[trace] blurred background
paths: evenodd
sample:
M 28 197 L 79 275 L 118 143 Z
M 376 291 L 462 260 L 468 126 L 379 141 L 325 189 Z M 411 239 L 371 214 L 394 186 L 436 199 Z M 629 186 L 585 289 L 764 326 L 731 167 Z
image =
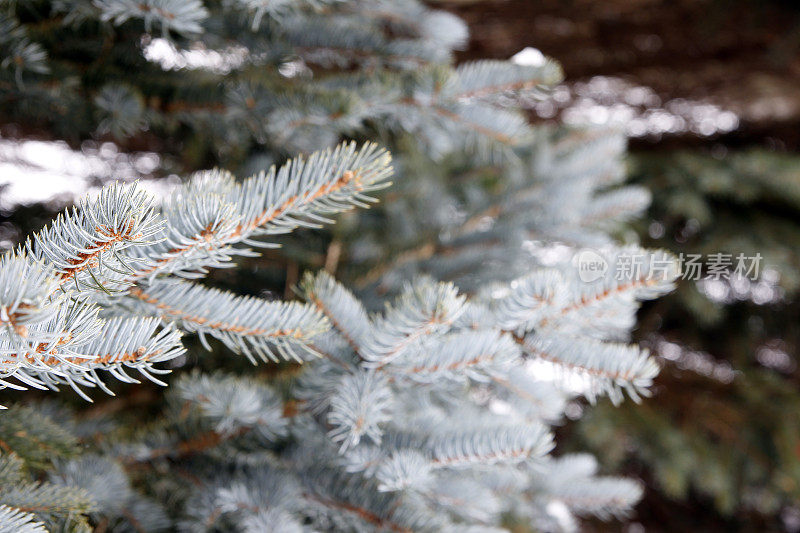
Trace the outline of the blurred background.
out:
M 548 99 L 531 107 L 531 121 L 563 121 L 570 124 L 614 124 L 628 133 L 630 180 L 648 187 L 655 197 L 647 217 L 635 224 L 643 244 L 686 254 L 762 254 L 759 282 L 685 281 L 675 293 L 643 307 L 636 336 L 662 358 L 663 370 L 650 400 L 617 408 L 603 402 L 558 429 L 561 450 L 591 450 L 605 463 L 606 471 L 639 477 L 648 487 L 632 524 L 587 523 L 587 529 L 637 531 L 800 531 L 800 373 L 796 365 L 800 333 L 800 4 L 787 0 L 498 0 L 436 2 L 436 6 L 461 16 L 470 25 L 471 41 L 458 59 L 507 58 L 536 62 L 543 54 L 561 62 L 567 81 Z M 72 145 L 51 139 L 36 126 L 0 116 L 0 248 L 10 249 L 74 198 L 109 179 L 141 176 L 152 191 L 166 191 L 185 171 L 214 165 L 203 146 L 164 147 L 145 133 L 118 144 L 109 136 Z M 278 259 L 268 256 L 257 266 L 279 294 L 302 268 L 295 262 L 270 264 Z M 217 62 L 210 67 L 224 69 L 226 57 L 170 55 L 167 43 L 147 47 L 153 62 Z M 253 285 L 252 269 L 242 269 L 230 285 Z
M 509 57 L 529 47 L 561 62 L 567 82 L 533 110 L 533 121 L 559 118 L 568 123 L 617 123 L 629 135 L 631 180 L 651 188 L 654 198 L 648 217 L 636 228 L 645 244 L 684 253 L 762 253 L 763 280 L 753 284 L 683 282 L 676 292 L 642 309 L 637 336 L 661 356 L 664 366 L 653 398 L 640 405 L 628 403 L 616 409 L 605 403 L 588 410 L 582 420 L 562 428 L 562 439 L 571 449 L 590 448 L 613 469 L 642 477 L 648 486 L 646 495 L 629 530 L 800 531 L 800 377 L 797 366 L 800 308 L 797 296 L 800 236 L 800 4 L 791 1 L 693 0 L 512 1 L 444 3 L 469 23 L 472 39 L 462 58 Z

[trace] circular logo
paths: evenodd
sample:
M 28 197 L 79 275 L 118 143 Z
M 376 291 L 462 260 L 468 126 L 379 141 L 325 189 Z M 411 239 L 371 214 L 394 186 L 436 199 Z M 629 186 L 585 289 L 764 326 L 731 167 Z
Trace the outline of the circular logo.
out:
M 595 251 L 586 249 L 577 254 L 576 259 L 579 277 L 581 281 L 588 283 L 592 282 L 604 277 L 609 267 L 607 260 L 602 255 Z

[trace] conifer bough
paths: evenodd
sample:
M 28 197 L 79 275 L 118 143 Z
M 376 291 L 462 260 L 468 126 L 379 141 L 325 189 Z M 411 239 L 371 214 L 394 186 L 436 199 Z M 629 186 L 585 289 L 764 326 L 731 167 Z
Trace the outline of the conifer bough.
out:
M 643 270 L 638 278 L 622 284 L 610 275 L 586 286 L 565 266 L 534 271 L 487 294 L 465 295 L 454 285 L 422 277 L 408 284 L 381 314 L 370 315 L 358 299 L 326 272 L 305 275 L 299 289 L 306 302 L 272 302 L 208 288 L 194 282 L 212 267 L 231 266 L 232 256 L 252 254 L 250 247 L 274 246 L 271 236 L 330 222 L 330 215 L 375 201 L 369 194 L 386 186 L 391 171 L 389 154 L 370 143 L 359 148 L 351 143 L 297 160 L 239 182 L 223 171 L 200 172 L 173 193 L 159 210 L 136 185 L 113 184 L 59 218 L 16 251 L 3 255 L 0 276 L 2 386 L 51 388 L 66 383 L 88 400 L 84 388 L 97 387 L 113 395 L 104 377 L 135 383 L 131 370 L 159 384 L 164 364 L 182 355 L 181 331 L 215 338 L 254 361 L 292 358 L 304 364 L 304 371 L 285 397 L 260 381 L 223 375 L 182 375 L 168 396 L 176 405 L 166 424 L 101 456 L 63 463 L 49 485 L 0 489 L 1 515 L 9 522 L 36 532 L 41 516 L 54 520 L 60 516 L 59 498 L 91 515 L 99 499 L 101 516 L 122 512 L 96 492 L 111 483 L 123 485 L 129 505 L 145 513 L 155 504 L 132 491 L 122 465 L 190 462 L 198 457 L 240 465 L 236 473 L 209 472 L 185 502 L 183 524 L 192 529 L 280 525 L 299 531 L 308 519 L 324 529 L 455 530 L 468 523 L 497 523 L 510 508 L 540 524 L 552 519 L 545 504 L 554 497 L 575 511 L 604 517 L 625 516 L 642 492 L 629 480 L 597 477 L 593 467 L 577 473 L 573 484 L 542 477 L 542 472 L 563 470 L 578 459 L 549 457 L 554 441 L 548 426 L 562 417 L 567 401 L 577 394 L 538 377 L 529 364 L 539 360 L 586 381 L 580 393 L 591 400 L 606 393 L 617 403 L 626 389 L 634 400 L 646 394 L 659 367 L 644 349 L 606 340 L 641 299 L 655 297 L 671 289 L 677 269 Z M 654 254 L 669 261 L 667 254 L 627 248 L 606 250 L 609 260 L 623 253 Z M 575 325 L 582 321 L 606 326 L 593 332 Z M 280 460 L 267 459 L 281 449 Z
M 562 76 L 554 61 L 529 66 L 494 60 L 454 65 L 453 52 L 467 42 L 464 22 L 413 0 L 63 0 L 57 2 L 11 3 L 0 15 L 0 115 L 14 122 L 85 139 L 111 134 L 125 151 L 129 137 L 164 138 L 164 161 L 176 158 L 197 169 L 209 155 L 231 167 L 300 152 L 315 152 L 242 180 L 220 169 L 196 173 L 159 205 L 137 186 L 113 184 L 64 213 L 15 252 L 0 257 L 0 388 L 69 386 L 87 399 L 94 388 L 113 393 L 108 377 L 131 383 L 143 377 L 163 385 L 166 372 L 183 365 L 181 334 L 196 334 L 208 349 L 210 337 L 253 362 L 291 359 L 298 375 L 269 383 L 257 376 L 184 372 L 172 380 L 159 414 L 143 409 L 137 430 L 101 415 L 120 404 L 102 405 L 92 418 L 76 417 L 52 402 L 12 405 L 0 415 L 0 531 L 87 530 L 126 531 L 415 531 L 493 533 L 512 519 L 549 532 L 575 529 L 575 516 L 625 517 L 643 492 L 635 481 L 598 475 L 597 461 L 585 455 L 552 456 L 553 431 L 572 402 L 608 396 L 614 403 L 647 395 L 659 367 L 648 351 L 626 343 L 640 302 L 670 291 L 678 270 L 668 253 L 617 246 L 610 231 L 644 210 L 650 197 L 642 187 L 623 187 L 625 137 L 606 130 L 533 127 L 520 104 L 543 98 Z M 331 146 L 353 135 L 379 140 L 395 153 L 401 177 L 391 204 L 342 227 L 344 258 L 336 274 L 307 273 L 299 285 L 300 303 L 231 294 L 197 282 L 213 268 L 232 267 L 237 256 L 250 256 L 296 229 L 321 227 L 349 208 L 370 206 L 393 172 L 388 152 L 373 144 Z M 590 284 L 580 280 L 569 260 L 543 261 L 553 242 L 557 250 L 590 247 L 611 265 L 624 253 L 672 265 L 617 281 L 612 270 Z M 170 49 L 172 57 L 155 58 L 156 45 Z M 218 54 L 223 64 L 191 64 Z
M 216 337 L 251 358 L 275 359 L 275 353 L 300 360 L 302 353 L 314 354 L 309 340 L 328 327 L 327 319 L 312 306 L 238 297 L 171 278 L 175 277 L 195 278 L 207 272 L 207 268 L 229 266 L 233 256 L 253 253 L 247 246 L 274 246 L 268 236 L 331 222 L 328 216 L 359 206 L 364 207 L 375 201 L 369 194 L 386 186 L 391 172 L 389 153 L 368 142 L 360 148 L 351 142 L 295 160 L 237 183 L 231 175 L 222 171 L 201 172 L 172 194 L 160 211 L 154 210 L 153 199 L 136 186 L 116 183 L 102 189 L 98 198 L 81 202 L 31 238 L 24 247 L 3 256 L 0 272 L 0 318 L 3 328 L 0 338 L 0 387 L 54 388 L 64 382 L 88 399 L 81 387 L 99 387 L 109 392 L 101 377 L 106 373 L 123 381 L 134 382 L 130 369 L 157 383 L 164 368 L 154 366 L 182 355 L 178 324 L 185 330 Z

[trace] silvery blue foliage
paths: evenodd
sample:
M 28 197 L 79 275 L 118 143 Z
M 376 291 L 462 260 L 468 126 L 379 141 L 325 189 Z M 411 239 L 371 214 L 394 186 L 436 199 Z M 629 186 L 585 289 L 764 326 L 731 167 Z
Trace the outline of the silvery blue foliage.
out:
M 165 369 L 156 365 L 176 358 L 183 353 L 178 329 L 212 335 L 252 360 L 311 357 L 315 352 L 309 340 L 329 327 L 327 320 L 315 307 L 292 302 L 267 302 L 256 298 L 240 297 L 190 284 L 170 276 L 197 277 L 213 266 L 229 266 L 232 256 L 252 253 L 246 246 L 270 246 L 260 239 L 301 226 L 315 227 L 328 222 L 330 215 L 375 201 L 367 193 L 383 188 L 391 171 L 389 154 L 370 143 L 359 149 L 352 143 L 293 160 L 240 182 L 223 172 L 200 173 L 175 193 L 161 210 L 155 210 L 153 199 L 135 185 L 113 184 L 100 190 L 99 197 L 81 202 L 27 241 L 25 247 L 0 258 L 0 388 L 55 388 L 63 382 L 88 399 L 81 387 L 98 387 L 110 393 L 101 376 L 106 373 L 121 381 L 136 382 L 130 370 L 158 384 Z
M 56 470 L 51 473 L 50 480 L 53 484 L 72 489 L 76 488 L 86 491 L 91 497 L 94 503 L 93 514 L 108 522 L 113 530 L 125 530 L 131 522 L 143 531 L 156 531 L 163 530 L 169 526 L 170 522 L 162 505 L 137 493 L 132 487 L 129 479 L 121 464 L 98 455 L 87 455 L 78 459 L 58 464 Z
M 200 0 L 95 0 L 94 4 L 100 11 L 100 19 L 106 21 L 112 21 L 116 24 L 120 24 L 130 19 L 142 19 L 147 32 L 158 28 L 165 36 L 170 30 L 180 33 L 194 34 L 202 32 L 201 23 L 207 18 L 208 13 Z
M 232 527 L 255 531 L 269 520 L 289 532 L 313 524 L 316 529 L 441 531 L 475 523 L 499 525 L 504 513 L 525 517 L 534 523 L 564 526 L 548 504 L 553 500 L 578 515 L 625 516 L 642 492 L 633 481 L 596 477 L 596 465 L 586 458 L 552 458 L 553 436 L 548 426 L 559 421 L 569 400 L 580 394 L 593 401 L 602 394 L 621 402 L 624 390 L 635 400 L 646 394 L 659 367 L 644 349 L 618 342 L 640 302 L 670 290 L 678 272 L 671 256 L 632 247 L 599 249 L 595 254 L 611 263 L 636 253 L 654 259 L 625 279 L 617 279 L 612 268 L 589 281 L 570 263 L 541 268 L 508 283 L 497 282 L 470 297 L 453 284 L 423 277 L 408 283 L 381 313 L 369 315 L 359 300 L 325 271 L 304 277 L 299 289 L 306 302 L 269 302 L 206 288 L 186 280 L 237 253 L 236 242 L 257 246 L 262 238 L 309 220 L 327 222 L 318 213 L 346 210 L 363 189 L 379 187 L 389 161 L 368 144 L 359 154 L 352 147 L 312 157 L 296 176 L 292 183 L 280 179 L 292 170 L 269 172 L 270 186 L 245 181 L 246 196 L 230 176 L 218 171 L 198 175 L 171 198 L 162 215 L 151 211 L 139 192 L 115 187 L 100 194 L 99 213 L 74 212 L 60 224 L 61 231 L 45 230 L 25 249 L 4 257 L 0 281 L 20 274 L 43 283 L 3 287 L 4 354 L 18 363 L 8 375 L 28 385 L 54 387 L 62 381 L 76 388 L 97 386 L 110 393 L 97 371 L 102 370 L 123 381 L 133 381 L 125 370 L 133 369 L 158 383 L 156 363 L 174 358 L 182 352 L 177 328 L 219 338 L 233 350 L 267 359 L 295 357 L 306 369 L 285 396 L 261 381 L 222 375 L 186 374 L 173 385 L 169 424 L 128 445 L 119 445 L 105 457 L 87 457 L 63 464 L 52 482 L 94 493 L 95 512 L 115 520 L 120 505 L 148 513 L 156 529 L 163 522 L 152 504 L 132 492 L 120 464 L 183 461 L 203 482 L 186 501 L 181 516 L 186 530 Z M 138 232 L 117 243 L 107 236 L 146 226 L 143 219 L 172 244 L 139 242 Z M 102 209 L 126 200 L 146 211 L 118 206 L 130 222 Z M 59 235 L 76 243 L 37 245 L 41 235 Z M 92 240 L 86 220 L 97 220 L 98 242 Z M 83 283 L 60 283 L 59 275 L 82 279 Z M 114 281 L 113 292 L 103 289 L 106 276 Z M 120 498 L 105 499 L 112 485 Z M 202 456 L 205 467 L 193 466 L 196 456 Z M 578 390 L 565 385 L 581 379 Z
M 42 74 L 50 71 L 47 61 L 47 55 L 43 47 L 38 43 L 31 41 L 26 31 L 15 18 L 4 12 L 0 14 L 0 58 L 0 69 L 12 71 L 14 78 L 19 88 L 24 90 L 23 76 L 24 72 L 38 73 Z
M 151 283 L 145 288 L 133 288 L 132 293 L 139 301 L 131 303 L 136 311 L 161 317 L 164 321 L 178 323 L 183 330 L 198 333 L 202 342 L 210 349 L 204 336 L 209 335 L 218 339 L 235 352 L 243 353 L 255 364 L 257 360 L 268 361 L 278 361 L 278 355 L 300 361 L 315 355 L 311 343 L 312 338 L 329 327 L 325 317 L 314 307 L 294 302 L 270 302 L 260 298 L 235 296 L 227 292 L 207 288 L 181 280 L 168 279 Z
M 111 393 L 106 376 L 130 383 L 142 376 L 159 384 L 166 364 L 181 365 L 181 333 L 197 334 L 206 348 L 210 336 L 254 363 L 288 360 L 299 375 L 271 382 L 256 376 L 185 373 L 173 381 L 162 416 L 136 434 L 120 437 L 111 427 L 70 424 L 81 437 L 100 428 L 114 434 L 97 453 L 60 461 L 46 482 L 28 480 L 18 456 L 0 453 L 0 526 L 32 531 L 75 510 L 114 531 L 176 529 L 187 531 L 428 531 L 496 533 L 509 515 L 548 531 L 575 529 L 574 516 L 623 517 L 642 495 L 635 481 L 598 476 L 596 461 L 586 456 L 553 457 L 553 431 L 572 402 L 606 396 L 614 402 L 646 396 L 659 367 L 649 352 L 627 343 L 640 302 L 670 291 L 678 274 L 674 258 L 663 252 L 618 245 L 613 232 L 647 206 L 649 194 L 641 188 L 623 187 L 625 138 L 614 131 L 531 127 L 518 102 L 543 97 L 562 75 L 551 60 L 534 67 L 487 60 L 452 66 L 453 51 L 466 44 L 467 31 L 461 20 L 412 0 L 226 0 L 219 2 L 164 0 L 61 0 L 57 7 L 65 25 L 98 24 L 106 31 L 141 27 L 144 45 L 159 31 L 179 55 L 196 47 L 233 54 L 224 78 L 212 68 L 187 67 L 185 74 L 201 69 L 218 95 L 205 113 L 171 116 L 147 102 L 139 87 L 105 85 L 93 100 L 105 129 L 123 137 L 156 124 L 191 124 L 224 144 L 254 141 L 278 151 L 318 151 L 241 180 L 221 168 L 195 173 L 159 206 L 136 185 L 111 185 L 62 215 L 18 250 L 0 258 L 0 388 L 55 388 L 65 383 L 87 399 L 89 387 Z M 278 246 L 278 238 L 299 228 L 319 228 L 351 208 L 371 206 L 393 172 L 389 153 L 372 143 L 334 145 L 341 137 L 365 134 L 401 148 L 396 199 L 371 218 L 350 222 L 354 292 L 326 272 L 306 274 L 297 290 L 305 302 L 268 301 L 209 288 L 197 282 L 212 269 L 234 267 L 236 258 Z M 11 15 L 0 14 L 0 50 L 12 50 L 17 85 L 47 71 L 47 58 Z M 133 473 L 153 498 L 140 496 L 128 476 Z M 597 268 L 581 270 L 583 252 Z
M 35 521 L 35 516 L 29 513 L 22 512 L 5 505 L 0 505 L 0 533 L 47 533 L 44 525 L 39 522 Z
M 585 285 L 572 262 L 584 248 L 600 255 L 612 272 L 634 253 L 633 249 L 620 249 L 612 235 L 626 221 L 639 216 L 649 203 L 649 192 L 638 186 L 618 186 L 625 178 L 624 158 L 626 143 L 622 133 L 604 128 L 575 129 L 540 127 L 531 132 L 532 142 L 515 152 L 517 158 L 502 165 L 473 165 L 464 163 L 463 158 L 442 162 L 410 157 L 398 159 L 396 163 L 407 178 L 397 185 L 404 188 L 403 198 L 386 211 L 383 226 L 360 226 L 354 236 L 360 256 L 355 261 L 370 269 L 366 275 L 359 273 L 356 285 L 371 310 L 381 304 L 369 298 L 375 291 L 395 293 L 413 276 L 428 275 L 438 280 L 451 281 L 464 291 L 491 293 L 493 281 L 510 282 L 532 275 L 528 283 L 545 283 L 536 280 L 535 269 L 544 267 L 542 276 L 565 276 L 587 290 L 601 290 L 601 283 L 612 284 L 613 275 Z M 648 269 L 652 261 L 663 269 L 670 262 L 645 253 L 638 258 L 641 268 Z M 486 188 L 486 181 L 499 185 Z M 626 333 L 631 324 L 622 327 Z
M 123 138 L 155 127 L 184 121 L 183 100 L 196 101 L 202 111 L 189 119 L 192 125 L 225 142 L 252 140 L 287 152 L 314 151 L 336 143 L 345 134 L 407 132 L 419 137 L 428 153 L 438 158 L 467 147 L 483 157 L 513 157 L 513 150 L 531 139 L 533 131 L 514 102 L 539 97 L 562 77 L 559 65 L 549 60 L 538 66 L 516 65 L 503 61 L 477 61 L 452 69 L 453 52 L 467 45 L 467 26 L 454 15 L 430 8 L 417 0 L 231 0 L 219 2 L 169 0 L 57 0 L 53 12 L 64 26 L 96 25 L 111 34 L 121 27 L 141 34 L 146 45 L 159 35 L 175 54 L 152 60 L 187 70 L 190 77 L 200 74 L 199 90 L 191 83 L 176 89 L 177 106 L 162 109 L 146 103 L 151 95 L 130 83 L 112 82 L 93 95 L 90 106 L 101 118 L 98 130 Z M 40 83 L 52 68 L 42 46 L 28 38 L 24 28 L 11 13 L 0 21 L 0 29 L 7 29 L 8 38 L 0 38 L 0 50 L 9 49 L 9 57 L 0 67 L 15 70 L 20 98 L 31 97 L 37 102 L 53 103 L 52 95 Z M 185 58 L 203 51 L 229 59 L 208 65 L 183 64 Z M 293 80 L 280 90 L 247 73 L 254 68 L 273 81 Z M 308 76 L 315 69 L 326 71 L 322 76 Z M 66 86 L 61 94 L 78 97 Z M 35 87 L 26 91 L 24 82 L 29 79 Z
M 135 94 L 128 86 L 117 83 L 112 83 L 104 86 L 100 92 L 95 98 L 95 103 L 102 113 L 109 116 L 98 125 L 98 131 L 102 133 L 110 132 L 117 138 L 122 138 L 133 135 L 143 127 L 145 119 L 145 113 L 144 104 L 139 95 Z
M 334 442 L 341 442 L 341 450 L 345 451 L 348 447 L 358 445 L 364 436 L 379 444 L 382 431 L 380 426 L 389 421 L 392 396 L 385 376 L 372 372 L 345 373 L 336 384 L 336 389 L 330 400 L 330 409 L 326 420 L 332 427 L 329 435 Z
M 24 468 L 23 460 L 17 454 L 4 452 L 0 457 L 0 502 L 0 531 L 15 533 L 19 531 L 40 533 L 48 530 L 54 525 L 57 518 L 63 518 L 72 513 L 85 513 L 93 510 L 97 507 L 88 491 L 81 487 L 67 487 L 57 482 L 37 481 L 30 480 Z
M 408 286 L 381 314 L 368 316 L 357 299 L 325 272 L 305 278 L 301 288 L 308 302 L 330 319 L 333 329 L 313 342 L 321 358 L 305 363 L 307 369 L 289 392 L 291 410 L 262 406 L 261 396 L 277 399 L 268 385 L 230 377 L 185 376 L 174 385 L 183 407 L 173 429 L 140 448 L 136 461 L 156 461 L 165 455 L 179 461 L 199 452 L 215 463 L 237 465 L 242 474 L 207 478 L 208 484 L 186 503 L 187 527 L 253 527 L 269 517 L 288 528 L 310 523 L 317 529 L 440 531 L 474 522 L 497 524 L 505 512 L 527 517 L 535 523 L 565 526 L 562 516 L 550 515 L 555 501 L 578 515 L 624 516 L 642 494 L 638 484 L 627 480 L 598 477 L 592 458 L 550 458 L 553 441 L 548 426 L 561 417 L 567 400 L 577 393 L 559 387 L 559 378 L 537 376 L 537 362 L 546 361 L 562 373 L 576 373 L 589 381 L 582 393 L 591 399 L 602 393 L 620 401 L 622 389 L 638 400 L 658 369 L 651 357 L 637 348 L 588 336 L 565 339 L 557 319 L 577 305 L 596 305 L 595 312 L 615 314 L 615 302 L 603 305 L 604 293 L 588 292 L 559 276 L 538 272 L 498 292 L 494 302 L 474 303 L 452 285 L 423 278 Z M 638 287 L 616 287 L 630 305 L 670 288 L 675 270 L 641 280 L 649 290 L 637 293 Z M 558 294 L 564 297 L 519 319 L 523 303 L 540 304 L 529 296 Z M 292 488 L 292 497 L 252 497 L 260 491 L 254 483 Z M 263 429 L 267 412 L 271 427 L 284 428 L 266 440 L 252 440 Z M 262 451 L 280 449 L 280 459 L 253 450 L 253 442 L 261 442 Z M 463 318 L 483 306 L 482 322 Z M 549 343 L 536 340 L 547 332 Z M 544 291 L 538 283 L 554 284 Z

